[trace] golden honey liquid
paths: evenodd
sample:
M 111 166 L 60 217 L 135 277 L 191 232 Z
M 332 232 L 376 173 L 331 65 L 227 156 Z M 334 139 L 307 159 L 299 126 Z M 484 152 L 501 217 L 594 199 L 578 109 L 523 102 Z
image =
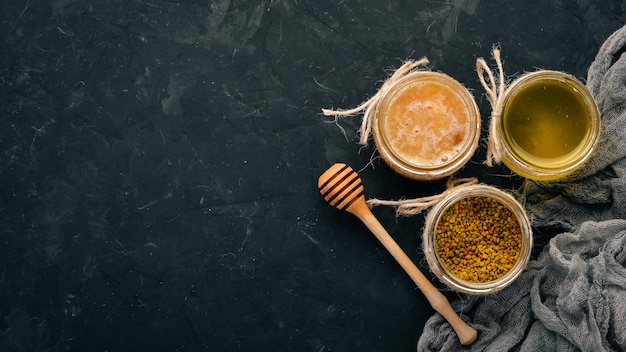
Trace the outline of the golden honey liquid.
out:
M 443 164 L 457 157 L 463 147 L 470 129 L 470 118 L 468 110 L 463 100 L 450 87 L 437 82 L 426 81 L 412 83 L 396 94 L 390 101 L 384 115 L 380 119 L 380 129 L 384 135 L 390 148 L 398 157 L 411 164 L 429 167 Z
M 585 141 L 590 133 L 591 123 L 585 103 L 579 92 L 570 86 L 560 81 L 554 80 L 546 80 L 531 83 L 521 89 L 507 101 L 502 118 L 502 128 L 504 140 L 513 154 L 529 163 L 541 167 L 557 167 L 566 163 L 576 156 L 576 153 L 583 149 Z

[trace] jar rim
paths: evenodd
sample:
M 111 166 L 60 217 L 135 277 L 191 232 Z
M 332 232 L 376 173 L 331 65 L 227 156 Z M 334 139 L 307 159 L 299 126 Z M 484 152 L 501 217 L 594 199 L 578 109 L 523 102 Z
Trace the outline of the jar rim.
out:
M 497 128 L 497 132 L 502 142 L 503 162 L 515 172 L 526 178 L 537 180 L 552 180 L 566 176 L 581 168 L 590 158 L 597 145 L 600 132 L 600 114 L 595 100 L 584 84 L 568 73 L 550 70 L 540 70 L 533 72 L 527 73 L 519 77 L 510 84 L 505 91 L 502 103 L 498 112 L 500 119 Z M 585 115 L 588 119 L 590 126 L 589 131 L 578 145 L 576 150 L 572 151 L 573 157 L 565 161 L 551 165 L 541 165 L 530 160 L 514 150 L 505 132 L 505 115 L 508 104 L 515 95 L 529 85 L 541 81 L 560 82 L 572 88 L 572 92 L 576 93 L 587 109 Z
M 460 292 L 476 295 L 483 295 L 496 292 L 508 286 L 518 278 L 526 267 L 529 261 L 533 244 L 532 228 L 527 213 L 519 201 L 509 193 L 494 187 L 480 184 L 460 188 L 459 190 L 448 195 L 431 209 L 427 215 L 423 233 L 423 249 L 430 269 L 440 281 L 450 288 Z M 522 239 L 522 245 L 519 256 L 513 267 L 504 275 L 492 281 L 484 282 L 473 282 L 461 279 L 449 271 L 440 263 L 435 249 L 434 238 L 436 228 L 443 215 L 451 206 L 459 201 L 472 197 L 488 197 L 497 201 L 509 209 L 515 217 L 520 227 Z
M 375 144 L 382 159 L 395 171 L 409 178 L 420 180 L 430 180 L 439 179 L 450 175 L 462 168 L 472 157 L 478 146 L 481 128 L 481 118 L 479 109 L 471 93 L 459 82 L 453 78 L 443 73 L 428 71 L 415 71 L 400 79 L 385 90 L 375 107 L 374 114 L 375 118 L 372 124 L 372 130 Z M 391 145 L 385 132 L 381 126 L 385 120 L 384 113 L 392 99 L 413 84 L 424 82 L 438 84 L 448 89 L 463 103 L 468 119 L 468 129 L 459 150 L 454 156 L 443 162 L 433 165 L 422 165 L 408 161 L 398 154 Z

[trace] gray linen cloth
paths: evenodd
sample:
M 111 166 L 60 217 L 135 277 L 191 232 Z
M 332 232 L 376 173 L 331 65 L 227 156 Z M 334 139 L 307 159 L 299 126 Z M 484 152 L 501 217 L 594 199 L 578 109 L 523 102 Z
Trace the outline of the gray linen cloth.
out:
M 467 297 L 453 302 L 455 309 L 463 313 L 462 317 L 478 330 L 478 340 L 469 346 L 461 346 L 448 323 L 438 313 L 429 319 L 418 342 L 417 351 L 626 351 L 626 250 L 626 186 L 626 54 L 626 25 L 611 35 L 601 47 L 588 72 L 587 86 L 596 100 L 602 116 L 602 128 L 597 149 L 589 163 L 579 172 L 559 182 L 540 182 L 526 181 L 519 194 L 524 201 L 534 226 L 558 227 L 566 231 L 553 237 L 536 260 L 532 260 L 522 275 L 510 286 L 492 295 Z

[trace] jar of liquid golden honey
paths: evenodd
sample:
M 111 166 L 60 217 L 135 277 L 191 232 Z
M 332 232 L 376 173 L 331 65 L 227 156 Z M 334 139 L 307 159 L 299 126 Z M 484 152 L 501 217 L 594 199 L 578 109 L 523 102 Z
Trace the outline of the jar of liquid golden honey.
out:
M 390 86 L 383 95 L 376 108 L 376 116 L 372 128 L 374 141 L 381 157 L 394 171 L 409 178 L 419 180 L 431 180 L 449 176 L 464 166 L 474 154 L 479 142 L 481 121 L 479 111 L 473 97 L 463 85 L 445 74 L 425 71 L 417 71 L 407 75 Z
M 526 178 L 546 181 L 559 179 L 582 167 L 589 158 L 597 142 L 600 130 L 600 115 L 594 99 L 584 85 L 570 75 L 556 71 L 543 70 L 526 74 L 515 80 L 507 89 L 504 95 L 497 132 L 500 137 L 502 145 L 502 162 L 514 172 Z

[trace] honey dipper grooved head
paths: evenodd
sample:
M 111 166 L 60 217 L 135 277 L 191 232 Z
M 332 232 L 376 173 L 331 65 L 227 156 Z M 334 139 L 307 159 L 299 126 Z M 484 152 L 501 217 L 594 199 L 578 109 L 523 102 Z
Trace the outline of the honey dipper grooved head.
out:
M 319 177 L 318 184 L 320 192 L 327 202 L 341 210 L 345 210 L 356 201 L 363 196 L 364 189 L 357 173 L 350 167 L 342 163 L 337 163 L 332 166 Z

